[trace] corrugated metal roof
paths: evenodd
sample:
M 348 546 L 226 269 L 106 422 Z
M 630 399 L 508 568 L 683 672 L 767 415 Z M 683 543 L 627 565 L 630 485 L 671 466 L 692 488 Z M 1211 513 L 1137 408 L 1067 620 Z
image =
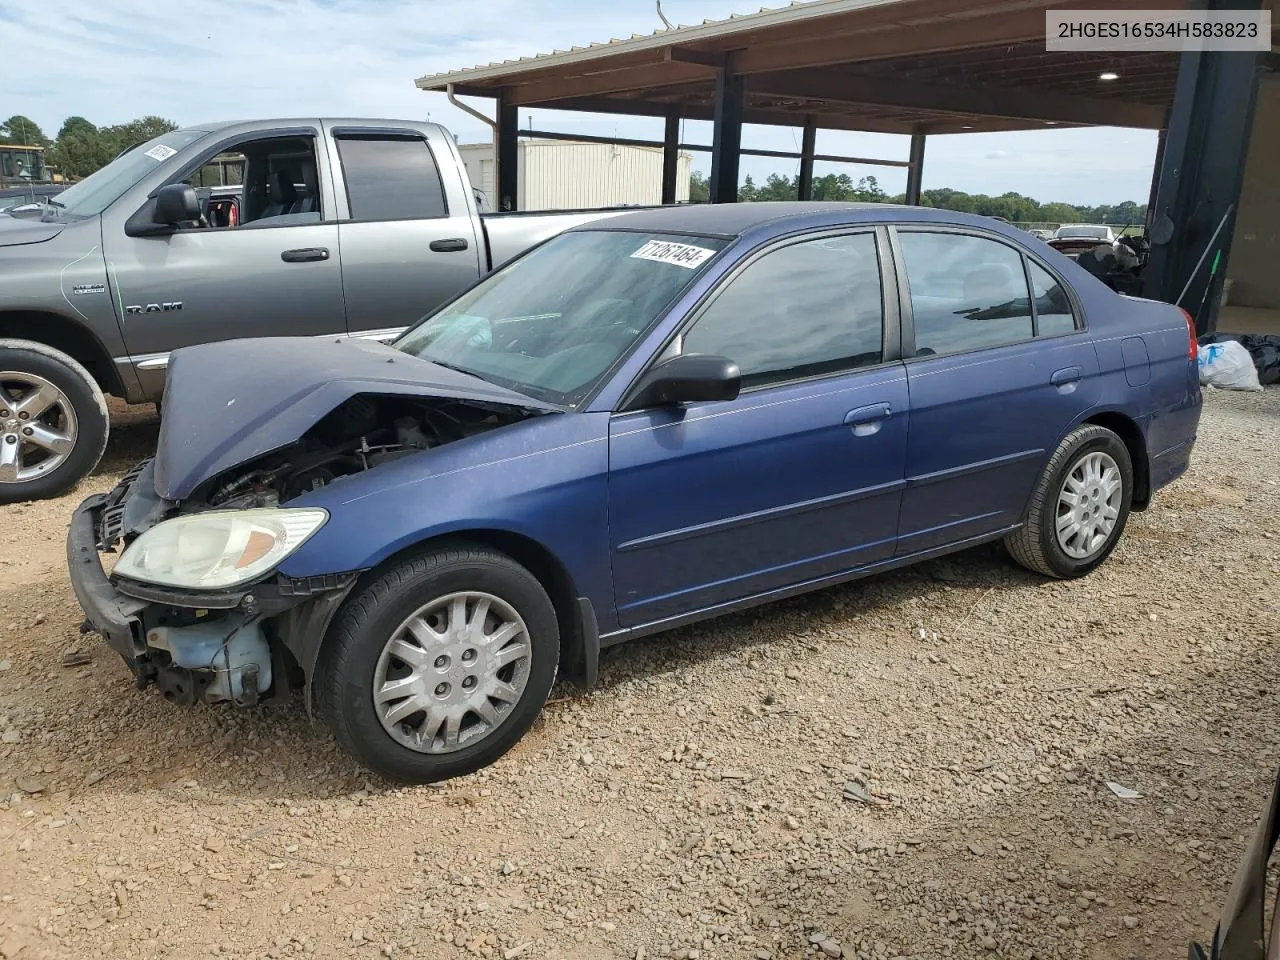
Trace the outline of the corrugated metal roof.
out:
M 745 77 L 744 122 L 896 133 L 950 133 L 1037 128 L 1046 125 L 1113 125 L 1158 128 L 1172 94 L 1178 63 L 1177 54 L 1137 52 L 1047 52 L 1044 47 L 1044 10 L 1057 6 L 1084 7 L 1094 0 L 811 0 L 717 20 L 420 78 L 419 89 L 503 98 L 510 106 L 570 109 L 703 120 L 714 118 L 716 65 L 732 53 L 735 71 Z M 1190 0 L 1125 0 L 1135 10 L 1185 6 Z M 1099 86 L 1099 71 L 1119 72 L 1119 81 Z
M 499 76 L 505 77 L 525 71 L 538 70 L 592 60 L 598 57 L 650 50 L 687 43 L 717 39 L 756 29 L 806 21 L 896 3 L 902 0 L 795 0 L 787 6 L 779 8 L 763 7 L 753 14 L 733 14 L 722 20 L 704 20 L 700 25 L 679 25 L 670 29 L 658 29 L 649 34 L 634 34 L 628 39 L 613 39 L 551 52 L 494 62 L 469 68 L 423 76 L 416 80 L 416 85 L 423 90 L 443 90 L 447 85 L 473 83 Z

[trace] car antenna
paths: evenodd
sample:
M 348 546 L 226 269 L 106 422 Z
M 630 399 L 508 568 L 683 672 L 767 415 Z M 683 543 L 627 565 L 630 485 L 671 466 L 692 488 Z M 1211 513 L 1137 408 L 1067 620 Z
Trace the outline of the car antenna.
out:
M 666 17 L 662 11 L 661 0 L 655 0 L 658 15 L 664 25 L 665 29 L 669 30 L 674 29 L 674 25 Z

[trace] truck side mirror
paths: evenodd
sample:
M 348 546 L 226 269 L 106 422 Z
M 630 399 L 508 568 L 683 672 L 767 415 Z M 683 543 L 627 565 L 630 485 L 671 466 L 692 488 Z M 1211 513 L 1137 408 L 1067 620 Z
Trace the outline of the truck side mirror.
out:
M 184 183 L 167 184 L 155 191 L 145 204 L 126 221 L 124 231 L 127 236 L 137 237 L 170 235 L 185 223 L 199 222 L 201 214 L 199 202 L 195 189 Z
M 154 223 L 172 226 L 177 226 L 183 223 L 199 220 L 200 214 L 200 207 L 195 189 L 184 183 L 175 183 L 161 187 L 155 194 L 156 204 L 152 219 Z

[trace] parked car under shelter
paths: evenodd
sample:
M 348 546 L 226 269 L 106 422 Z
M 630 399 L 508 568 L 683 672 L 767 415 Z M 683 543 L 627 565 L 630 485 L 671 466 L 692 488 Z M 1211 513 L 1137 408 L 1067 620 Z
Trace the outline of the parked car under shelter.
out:
M 1001 538 L 1017 562 L 1047 577 L 1080 577 L 1106 560 L 1129 516 L 1187 468 L 1201 410 L 1194 333 L 1177 307 L 1121 296 L 1023 232 L 983 217 L 906 206 L 762 203 L 643 210 L 592 223 L 553 238 L 474 286 L 389 345 L 343 338 L 236 341 L 185 348 L 172 357 L 158 451 L 110 494 L 91 497 L 76 511 L 67 543 L 73 585 L 89 619 L 138 676 L 176 702 L 253 702 L 301 683 L 346 750 L 386 777 L 421 783 L 468 773 L 496 760 L 530 728 L 560 671 L 594 680 L 600 647 Z M 109 578 L 98 553 L 125 549 Z

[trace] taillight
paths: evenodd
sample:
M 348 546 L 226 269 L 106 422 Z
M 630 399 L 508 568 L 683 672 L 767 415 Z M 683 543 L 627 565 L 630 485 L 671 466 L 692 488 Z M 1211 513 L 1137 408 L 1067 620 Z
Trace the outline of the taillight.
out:
M 1189 343 L 1188 350 L 1188 356 L 1191 361 L 1196 361 L 1198 356 L 1198 345 L 1194 319 L 1188 311 L 1182 308 L 1179 308 L 1187 322 Z

